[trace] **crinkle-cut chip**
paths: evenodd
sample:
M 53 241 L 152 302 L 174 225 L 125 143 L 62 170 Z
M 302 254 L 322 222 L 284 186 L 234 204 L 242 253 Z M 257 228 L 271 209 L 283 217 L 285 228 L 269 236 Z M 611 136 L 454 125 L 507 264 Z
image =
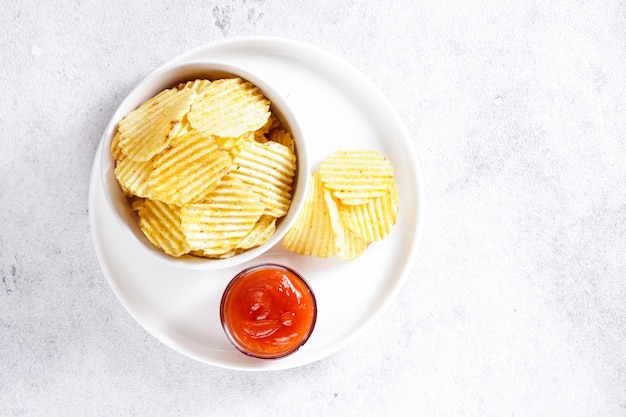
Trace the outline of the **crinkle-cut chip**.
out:
M 214 137 L 219 147 L 224 150 L 229 152 L 233 156 L 241 147 L 245 141 L 253 140 L 254 135 L 253 132 L 249 132 L 237 137 L 233 138 L 231 137 L 227 138 L 216 136 Z M 233 154 L 229 151 L 233 150 Z
M 134 196 L 129 197 L 129 198 L 131 209 L 134 212 L 138 212 L 141 208 L 146 200 L 145 198 Z
M 325 187 L 333 192 L 334 196 L 344 204 L 362 204 L 383 194 L 393 182 L 393 167 L 391 162 L 374 150 L 351 150 L 349 151 L 338 151 L 325 158 L 320 165 L 320 173 Z
M 368 247 L 368 245 L 364 240 L 360 239 L 350 230 L 344 228 L 344 244 L 341 248 L 339 252 L 339 257 L 345 260 L 350 260 L 356 258 L 365 252 Z
M 256 142 L 261 143 L 265 143 L 269 141 L 270 140 L 267 135 L 263 134 L 260 134 L 259 131 L 255 131 L 254 133 L 253 131 L 253 138 Z
M 172 140 L 177 137 L 186 135 L 196 130 L 191 127 L 191 126 L 188 121 L 186 115 L 185 115 L 175 133 L 176 134 L 172 134 L 171 140 Z
M 220 253 L 212 254 L 203 252 L 205 251 L 198 250 L 190 252 L 190 254 L 199 257 L 214 259 L 225 259 L 240 254 L 246 250 L 236 248 L 224 253 Z
M 197 92 L 198 93 L 202 93 L 203 90 L 211 84 L 211 81 L 207 79 L 197 79 L 192 81 L 192 80 L 182 83 L 180 83 L 177 87 L 179 90 L 184 88 L 188 88 L 193 90 Z
M 159 201 L 145 200 L 142 205 L 139 211 L 139 226 L 148 240 L 171 256 L 178 257 L 190 251 L 181 228 L 180 208 Z
M 247 235 L 237 244 L 236 249 L 242 249 L 244 250 L 254 248 L 260 246 L 269 240 L 276 230 L 276 218 L 271 216 L 263 215 L 257 222 Z
M 344 260 L 354 259 L 360 255 L 367 249 L 368 245 L 365 241 L 356 237 L 354 233 L 345 227 L 344 223 L 339 210 L 337 201 L 328 190 L 324 190 L 324 197 L 331 221 L 331 225 L 333 229 L 335 242 L 335 246 L 337 249 L 337 255 Z
M 258 195 L 250 190 L 245 184 L 230 174 L 226 174 L 215 189 L 208 195 L 203 203 L 190 203 L 182 206 L 181 211 L 182 227 L 187 241 L 190 246 L 191 250 L 200 251 L 206 256 L 212 257 L 222 255 L 234 250 L 236 246 L 252 229 L 263 213 L 263 205 Z
M 311 180 L 311 185 L 308 189 L 303 207 L 294 224 L 288 231 L 281 241 L 284 247 L 292 252 L 307 256 L 314 256 L 324 258 L 335 256 L 339 252 L 339 248 L 336 246 L 337 238 L 333 229 L 331 218 L 329 212 L 327 203 L 324 198 L 324 191 L 319 173 L 313 173 Z
M 184 115 L 189 111 L 190 106 L 196 95 L 195 91 L 191 89 L 185 89 L 179 90 L 175 88 L 164 90 L 125 116 L 119 123 L 118 128 L 121 134 L 119 144 L 124 154 L 129 158 L 136 161 L 147 161 L 166 148 L 179 129 Z
M 342 222 L 339 212 L 337 204 L 329 190 L 323 189 L 323 197 L 330 220 L 331 227 L 333 231 L 334 237 L 334 246 L 340 251 L 344 244 L 345 236 L 344 228 Z
M 111 141 L 111 154 L 113 158 L 113 159 L 116 163 L 125 158 L 125 156 L 123 152 L 119 143 L 120 141 L 121 135 L 118 129 L 114 135 Z
M 170 144 L 170 147 L 154 157 L 153 161 L 154 169 L 150 177 L 151 197 L 170 204 L 181 206 L 189 202 L 199 202 L 213 189 L 217 186 L 221 178 L 231 167 L 232 160 L 228 153 L 220 149 L 214 138 L 197 131 L 193 130 L 187 135 L 175 137 Z
M 135 161 L 127 157 L 118 162 L 114 170 L 115 176 L 123 191 L 128 195 L 150 198 L 151 197 L 150 186 L 150 177 L 153 170 L 152 161 L 145 161 L 141 162 Z
M 249 131 L 254 131 L 265 125 L 270 115 L 270 102 L 264 96 L 259 89 L 252 84 L 239 78 L 228 78 L 214 81 L 207 87 L 193 104 L 188 114 L 188 118 L 192 127 L 212 135 L 223 137 L 238 137 Z
M 389 234 L 395 224 L 399 206 L 396 186 L 392 183 L 388 190 L 381 196 L 361 205 L 348 205 L 340 204 L 338 208 L 346 228 L 352 231 L 356 237 L 364 241 L 369 244 L 384 239 Z
M 268 136 L 270 140 L 281 144 L 289 148 L 291 152 L 295 154 L 295 142 L 291 133 L 285 130 L 281 129 L 273 129 Z
M 265 135 L 269 134 L 270 130 L 271 130 L 280 126 L 280 122 L 276 116 L 272 113 L 269 117 L 267 121 L 262 127 L 255 131 L 255 134 L 264 135 Z
M 286 147 L 273 141 L 262 144 L 252 141 L 247 141 L 233 160 L 233 167 L 231 174 L 240 179 L 249 186 L 251 190 L 260 195 L 265 207 L 264 213 L 278 218 L 285 215 L 291 203 L 291 190 L 296 167 L 296 156 Z

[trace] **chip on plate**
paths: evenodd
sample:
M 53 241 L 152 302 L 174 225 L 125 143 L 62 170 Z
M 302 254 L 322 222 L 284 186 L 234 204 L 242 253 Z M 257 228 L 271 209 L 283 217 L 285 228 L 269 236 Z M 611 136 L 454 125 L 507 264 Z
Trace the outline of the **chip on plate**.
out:
M 347 151 L 338 151 L 326 157 L 320 166 L 320 174 L 325 187 L 332 191 L 333 195 L 344 204 L 362 204 L 383 194 L 393 182 L 393 166 L 385 157 L 373 150 L 349 150 Z
M 328 207 L 324 197 L 324 191 L 319 173 L 314 173 L 311 179 L 311 183 L 308 189 L 304 205 L 294 224 L 282 239 L 282 243 L 285 248 L 301 255 L 314 256 L 324 258 L 332 257 L 338 253 L 339 249 L 336 245 L 338 240 L 332 222 Z

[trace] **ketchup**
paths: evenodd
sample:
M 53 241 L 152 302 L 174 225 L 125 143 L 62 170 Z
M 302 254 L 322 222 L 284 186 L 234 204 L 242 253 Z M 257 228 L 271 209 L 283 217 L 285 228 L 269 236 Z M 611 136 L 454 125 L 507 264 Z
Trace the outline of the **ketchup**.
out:
M 235 277 L 227 287 L 222 298 L 220 312 L 222 324 L 228 337 L 235 347 L 247 355 L 262 358 L 276 358 L 283 357 L 294 352 L 307 341 L 314 327 L 316 319 L 316 304 L 314 296 L 309 286 L 299 274 L 291 269 L 277 264 L 264 264 L 244 270 Z

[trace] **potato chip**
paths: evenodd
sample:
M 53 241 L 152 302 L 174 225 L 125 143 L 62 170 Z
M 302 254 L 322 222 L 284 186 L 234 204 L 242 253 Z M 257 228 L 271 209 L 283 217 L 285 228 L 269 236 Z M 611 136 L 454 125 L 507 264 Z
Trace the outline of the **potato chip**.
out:
M 145 199 L 139 210 L 139 226 L 148 240 L 171 256 L 178 257 L 190 251 L 181 228 L 180 208 L 158 201 Z
M 282 240 L 283 247 L 291 251 L 302 255 L 311 256 L 315 256 L 325 258 L 334 256 L 340 251 L 336 246 L 337 238 L 333 227 L 327 204 L 324 198 L 324 191 L 319 173 L 314 173 L 311 179 L 311 183 L 308 189 L 304 205 L 294 224 L 288 231 Z
M 213 81 L 209 86 L 202 90 L 201 94 L 191 107 L 188 116 L 191 126 L 208 134 L 223 137 L 238 137 L 248 132 L 257 130 L 266 124 L 270 115 L 270 102 L 264 96 L 259 89 L 252 84 L 240 78 L 230 78 Z
M 113 159 L 116 163 L 125 158 L 126 157 L 123 153 L 121 147 L 119 143 L 120 141 L 121 135 L 119 131 L 117 131 L 115 135 L 113 137 L 111 143 L 111 154 L 113 158 Z
M 195 91 L 191 89 L 178 90 L 174 88 L 164 90 L 136 109 L 127 114 L 119 123 L 118 129 L 121 135 L 119 142 L 122 152 L 129 158 L 136 161 L 148 161 L 156 154 L 167 148 L 172 138 L 180 127 L 182 118 L 188 111 L 196 95 Z
M 136 196 L 132 196 L 128 199 L 130 200 L 131 209 L 133 212 L 137 212 L 142 208 L 143 204 L 146 199 L 139 197 Z
M 188 88 L 193 90 L 200 94 L 207 87 L 211 84 L 211 81 L 207 79 L 197 79 L 192 81 L 188 81 L 184 83 L 181 83 L 176 87 L 180 90 L 184 88 Z
M 281 144 L 289 148 L 291 152 L 295 154 L 295 142 L 292 136 L 288 131 L 278 128 L 279 129 L 274 129 L 270 131 L 269 138 L 270 140 Z
M 175 137 L 168 148 L 153 158 L 154 169 L 150 177 L 151 197 L 171 204 L 182 206 L 184 203 L 200 201 L 213 189 L 217 186 L 222 176 L 230 170 L 232 161 L 228 153 L 219 148 L 214 138 L 194 130 L 185 135 Z
M 337 204 L 330 191 L 324 189 L 322 183 L 322 195 L 328 214 L 330 220 L 330 224 L 333 231 L 334 239 L 334 246 L 339 253 L 344 245 L 345 235 L 344 228 L 342 222 L 339 212 Z
M 345 225 L 349 229 L 359 238 L 368 243 L 370 243 L 384 239 L 391 231 L 395 223 L 398 210 L 398 199 L 396 186 L 393 183 L 388 190 L 381 196 L 361 205 L 348 205 L 340 204 L 339 210 Z
M 367 250 L 368 246 L 367 242 L 357 237 L 350 229 L 344 228 L 344 242 L 338 254 L 341 259 L 348 260 L 354 259 L 363 254 Z
M 281 217 L 285 215 L 291 203 L 291 194 L 293 178 L 295 174 L 296 164 L 296 156 L 286 147 L 273 141 L 262 144 L 252 141 L 246 141 L 240 151 L 233 160 L 234 169 L 230 172 L 245 183 L 251 190 L 260 195 L 265 207 L 264 214 L 276 217 Z
M 182 228 L 191 250 L 202 251 L 203 255 L 209 257 L 216 256 L 233 251 L 238 243 L 247 236 L 263 213 L 263 205 L 259 196 L 250 190 L 248 186 L 228 173 L 222 179 L 217 187 L 208 195 L 204 203 L 191 203 L 184 205 L 181 209 Z
M 114 170 L 114 173 L 123 191 L 128 195 L 131 195 L 150 198 L 150 177 L 153 170 L 152 161 L 137 162 L 129 158 L 124 158 L 118 162 Z
M 393 167 L 387 159 L 373 150 L 352 150 L 350 151 L 338 151 L 328 156 L 320 165 L 320 174 L 325 187 L 332 191 L 333 195 L 344 204 L 362 204 L 383 194 L 393 182 Z
M 276 230 L 276 218 L 271 216 L 263 215 L 261 217 L 247 235 L 236 245 L 236 249 L 251 249 L 260 246 L 270 239 Z

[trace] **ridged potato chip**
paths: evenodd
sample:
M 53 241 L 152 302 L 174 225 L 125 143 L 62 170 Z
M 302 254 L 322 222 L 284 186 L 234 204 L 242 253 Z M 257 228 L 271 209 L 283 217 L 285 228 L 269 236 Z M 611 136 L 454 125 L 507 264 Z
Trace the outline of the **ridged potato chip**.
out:
M 304 206 L 294 224 L 282 239 L 282 243 L 285 248 L 300 255 L 313 256 L 324 258 L 335 256 L 340 251 L 336 244 L 338 240 L 333 227 L 327 204 L 324 198 L 324 191 L 319 172 L 312 175 L 310 187 L 308 188 Z
M 266 124 L 270 115 L 270 102 L 255 85 L 240 78 L 228 78 L 214 81 L 202 91 L 200 96 L 192 105 L 188 115 L 188 119 L 192 127 L 208 134 L 223 137 L 238 137 L 247 132 L 258 130 Z
M 208 195 L 204 203 L 191 203 L 184 205 L 181 209 L 182 228 L 191 250 L 202 251 L 203 255 L 209 257 L 225 254 L 233 250 L 242 239 L 248 235 L 263 213 L 263 206 L 260 196 L 252 191 L 243 182 L 227 173 L 216 188 Z
M 153 161 L 154 169 L 150 176 L 151 197 L 172 204 L 181 205 L 190 202 L 199 202 L 213 189 L 218 185 L 223 175 L 227 173 L 232 167 L 232 160 L 228 153 L 220 148 L 214 138 L 198 131 L 193 130 L 185 135 L 175 137 L 172 141 L 169 148 L 154 157 Z
M 138 213 L 139 217 L 139 226 L 148 240 L 171 256 L 178 257 L 188 252 L 190 248 L 187 244 L 181 225 L 180 208 L 159 201 L 155 201 L 146 199 L 142 203 Z
M 324 159 L 320 166 L 320 174 L 325 187 L 332 191 L 333 195 L 344 204 L 362 204 L 383 194 L 393 182 L 393 166 L 385 157 L 373 150 L 351 150 L 335 152 Z
M 120 135 L 119 145 L 123 153 L 129 158 L 136 161 L 148 161 L 155 155 L 167 148 L 172 138 L 180 128 L 182 119 L 189 109 L 196 95 L 195 91 L 191 89 L 185 89 L 179 90 L 175 88 L 165 90 L 150 99 L 136 109 L 127 114 L 119 123 L 118 128 Z
M 176 87 L 180 90 L 184 88 L 188 88 L 193 90 L 197 93 L 202 93 L 204 89 L 210 85 L 211 81 L 207 79 L 197 79 L 192 81 L 188 81 L 184 83 L 181 83 Z
M 291 203 L 292 184 L 296 167 L 296 156 L 286 147 L 273 141 L 263 144 L 253 141 L 248 141 L 243 144 L 241 149 L 234 158 L 232 175 L 240 179 L 256 193 L 260 195 L 265 206 L 264 214 L 276 217 L 281 217 L 285 215 Z
M 125 194 L 149 198 L 150 196 L 150 177 L 153 170 L 152 161 L 146 161 L 138 162 L 128 158 L 124 158 L 118 162 L 114 170 L 114 173 L 121 187 Z
M 338 253 L 339 257 L 345 260 L 349 260 L 357 258 L 361 255 L 366 251 L 368 247 L 368 243 L 361 239 L 357 237 L 350 229 L 344 228 L 344 238 L 343 245 Z
M 235 249 L 251 249 L 262 245 L 273 235 L 276 230 L 276 218 L 271 216 L 263 215 L 261 217 L 246 236 L 237 244 Z
M 289 148 L 291 152 L 295 153 L 295 142 L 290 132 L 282 129 L 277 128 L 272 130 L 269 135 L 270 140 L 281 144 Z
M 384 194 L 364 204 L 358 205 L 350 205 L 340 204 L 339 208 L 339 212 L 347 229 L 352 231 L 356 237 L 368 243 L 370 243 L 384 239 L 390 232 L 395 224 L 396 218 L 398 211 L 398 198 L 396 186 L 393 183 Z
M 117 131 L 115 135 L 113 137 L 111 143 L 111 154 L 113 158 L 113 159 L 116 163 L 125 158 L 126 157 L 122 151 L 121 147 L 119 143 L 120 141 L 121 135 L 119 131 Z

